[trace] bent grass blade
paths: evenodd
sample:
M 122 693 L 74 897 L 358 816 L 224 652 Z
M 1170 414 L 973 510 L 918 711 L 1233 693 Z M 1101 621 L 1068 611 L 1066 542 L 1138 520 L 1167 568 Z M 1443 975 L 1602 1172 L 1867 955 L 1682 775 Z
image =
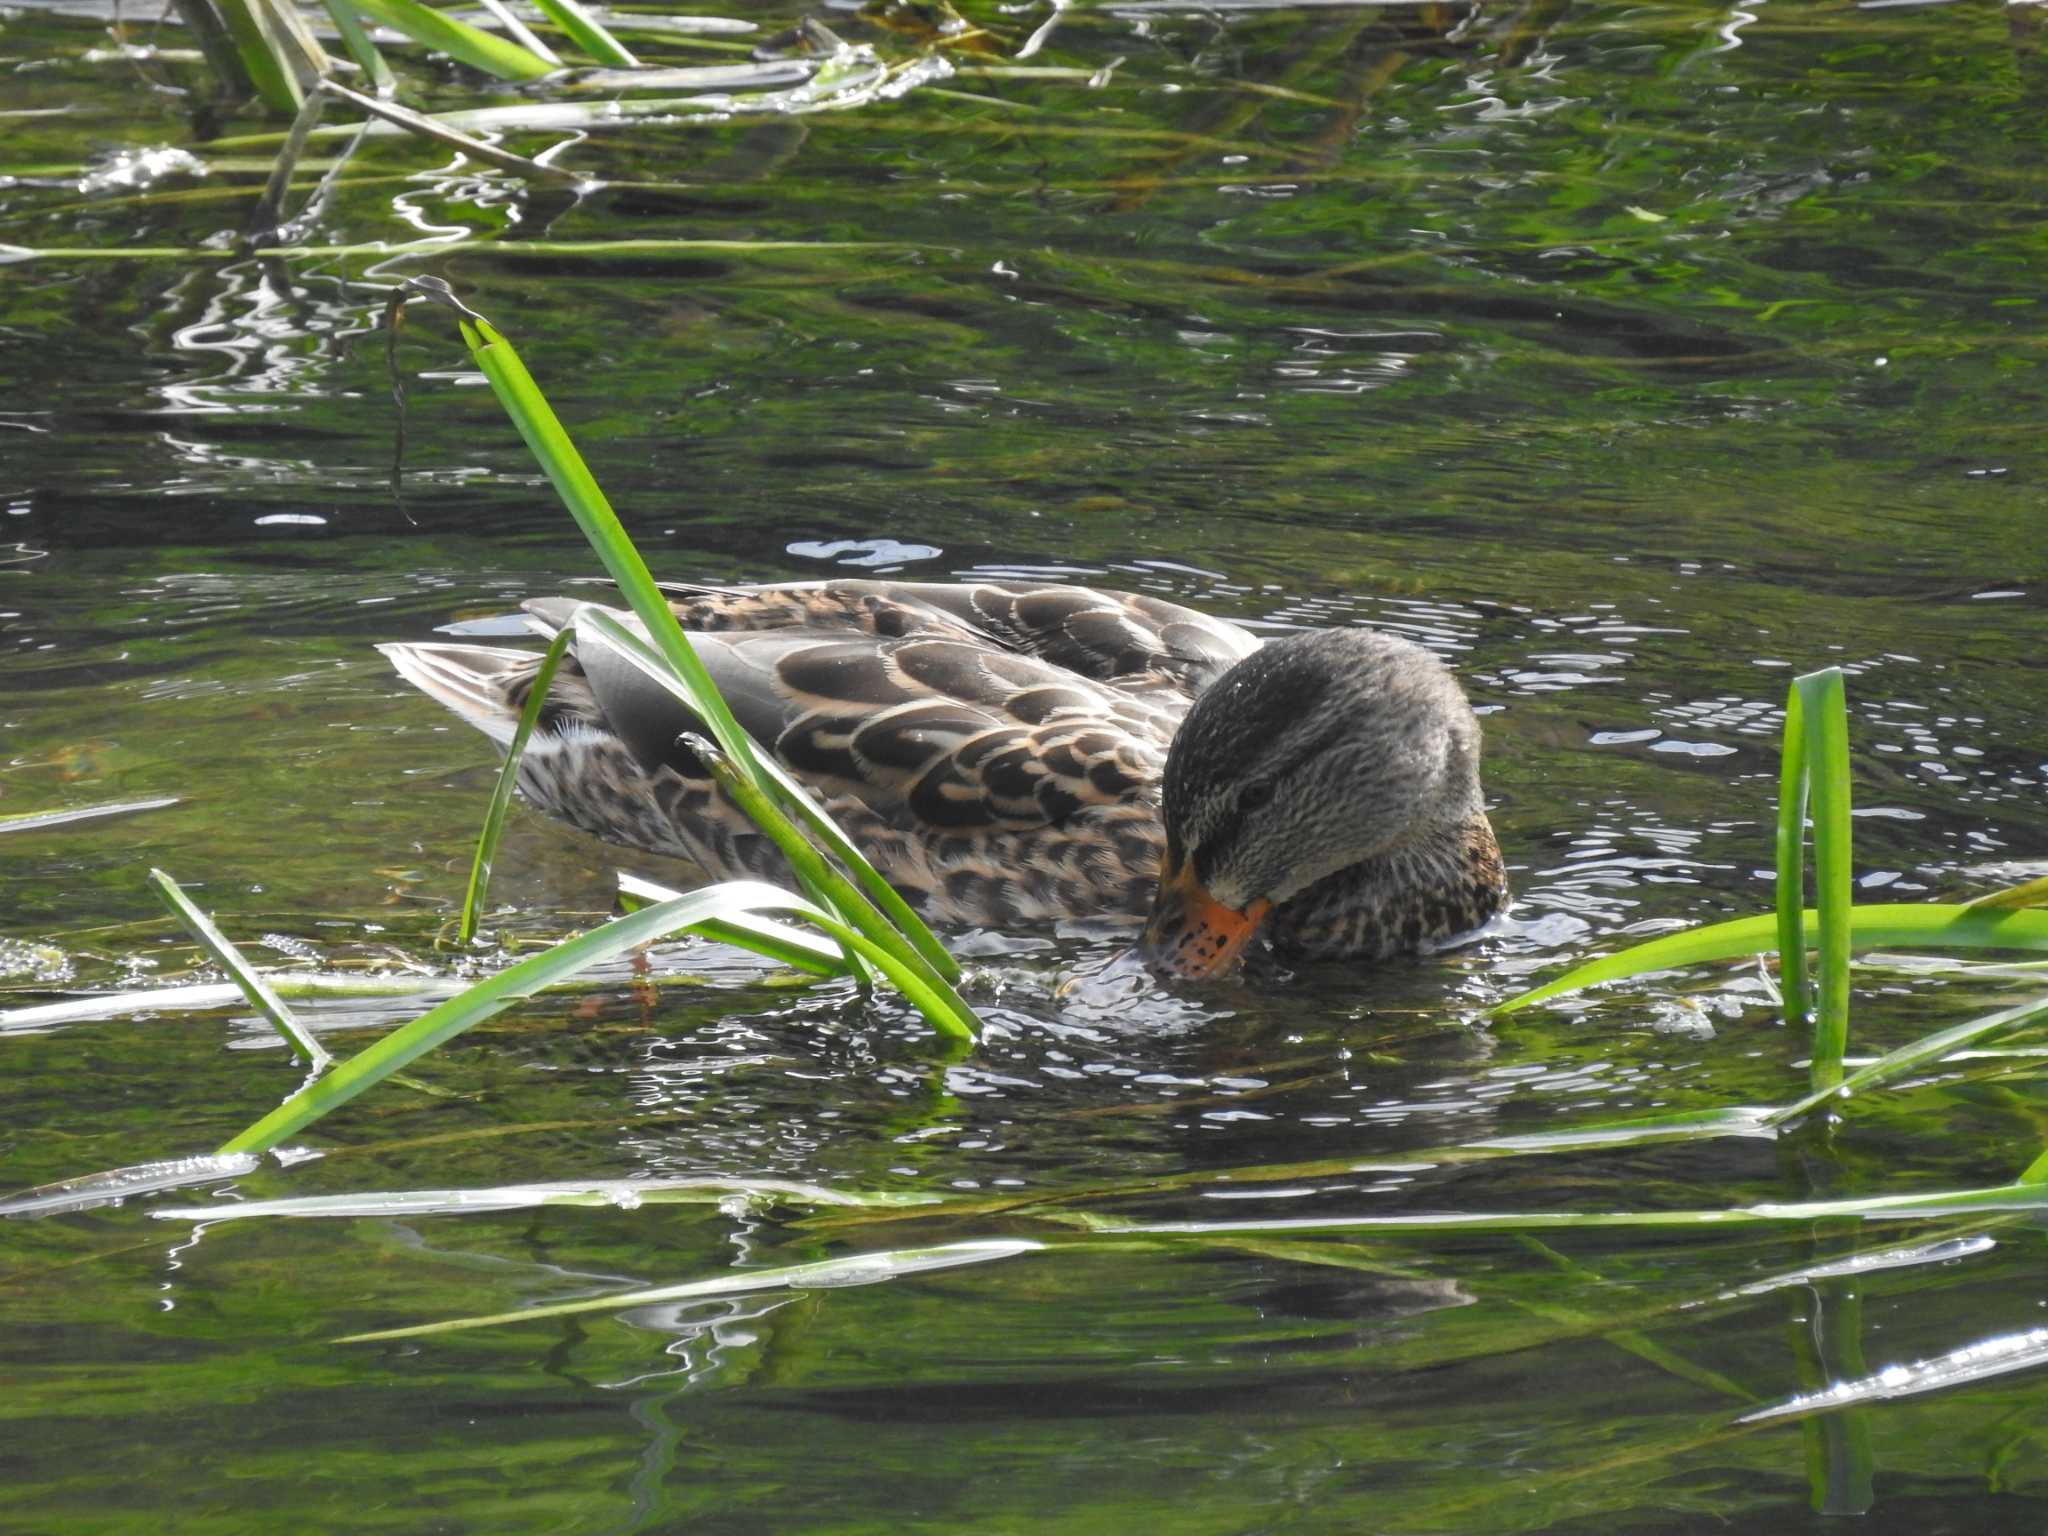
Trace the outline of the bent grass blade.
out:
M 793 927 L 757 915 L 736 913 L 700 924 L 695 931 L 706 938 L 735 944 L 768 958 L 820 975 L 835 976 L 850 973 L 838 947 Z M 622 870 L 617 877 L 621 900 L 629 911 L 647 903 L 676 899 L 682 893 Z
M 796 813 L 849 873 L 861 892 L 914 947 L 918 955 L 943 981 L 956 984 L 962 975 L 957 962 L 898 893 L 867 860 L 807 790 L 772 758 L 756 753 L 752 765 L 759 771 L 753 785 L 765 793 L 772 785 L 782 803 Z M 602 610 L 588 607 L 579 611 L 576 621 L 648 677 L 696 711 L 701 695 L 687 681 L 671 678 L 644 641 Z M 704 683 L 712 698 L 718 697 L 707 672 Z M 791 829 L 789 836 L 804 843 L 802 833 Z
M 456 1035 L 554 983 L 639 945 L 652 942 L 708 918 L 756 908 L 823 915 L 800 897 L 757 882 L 734 882 L 698 891 L 621 918 L 518 963 L 441 1004 L 347 1060 L 224 1144 L 221 1154 L 267 1151 Z

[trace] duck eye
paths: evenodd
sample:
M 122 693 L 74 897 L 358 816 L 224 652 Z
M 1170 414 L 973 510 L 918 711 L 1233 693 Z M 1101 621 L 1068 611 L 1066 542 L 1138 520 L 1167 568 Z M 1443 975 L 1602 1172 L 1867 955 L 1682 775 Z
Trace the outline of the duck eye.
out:
M 1272 781 L 1261 780 L 1247 784 L 1241 791 L 1238 798 L 1238 808 L 1241 813 L 1254 811 L 1265 806 L 1273 799 L 1275 791 Z

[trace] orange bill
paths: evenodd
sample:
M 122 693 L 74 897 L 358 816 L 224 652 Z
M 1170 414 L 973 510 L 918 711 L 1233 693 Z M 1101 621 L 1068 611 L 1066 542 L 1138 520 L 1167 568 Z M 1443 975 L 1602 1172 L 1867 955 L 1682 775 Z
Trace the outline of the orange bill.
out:
M 1139 945 L 1140 954 L 1153 969 L 1183 978 L 1211 978 L 1226 975 L 1238 966 L 1245 948 L 1271 903 L 1261 898 L 1239 912 L 1216 901 L 1194 876 L 1191 863 L 1163 870 L 1159 892 Z

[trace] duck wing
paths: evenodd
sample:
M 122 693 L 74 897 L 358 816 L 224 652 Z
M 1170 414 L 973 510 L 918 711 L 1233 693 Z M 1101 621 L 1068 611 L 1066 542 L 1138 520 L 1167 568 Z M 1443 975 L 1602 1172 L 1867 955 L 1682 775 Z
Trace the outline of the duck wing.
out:
M 944 614 L 900 637 L 877 636 L 854 626 L 693 631 L 689 639 L 744 730 L 829 800 L 848 794 L 897 825 L 949 833 L 1058 827 L 1086 809 L 1151 803 L 1181 711 L 1073 673 L 1047 660 L 999 648 Z M 584 646 L 573 655 L 602 721 L 649 771 L 665 765 L 690 779 L 702 778 L 702 767 L 677 738 L 703 728 L 692 712 L 632 665 L 604 647 Z M 543 599 L 526 605 L 546 627 L 560 627 L 578 605 L 567 599 Z
M 734 588 L 664 584 L 679 621 L 688 629 L 716 632 L 789 628 L 844 629 L 881 638 L 951 638 L 1038 659 L 1070 673 L 1135 695 L 1162 695 L 1158 703 L 1183 707 L 1233 665 L 1258 648 L 1259 639 L 1238 625 L 1150 596 L 1076 586 L 990 583 L 954 584 L 849 580 Z

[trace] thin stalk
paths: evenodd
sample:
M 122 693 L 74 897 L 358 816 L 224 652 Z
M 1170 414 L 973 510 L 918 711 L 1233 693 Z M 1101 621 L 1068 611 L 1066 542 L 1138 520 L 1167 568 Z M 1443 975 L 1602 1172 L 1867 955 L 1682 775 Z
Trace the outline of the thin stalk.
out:
M 494 860 L 516 784 L 521 757 L 542 712 L 551 683 L 569 644 L 569 630 L 557 635 L 543 655 L 507 751 L 477 843 L 457 933 L 457 944 L 466 947 L 474 940 Z
M 316 1074 L 325 1071 L 332 1063 L 332 1057 L 298 1021 L 275 991 L 204 914 L 191 903 L 176 882 L 161 870 L 152 868 L 146 878 L 163 902 L 200 944 L 225 970 L 251 1006 L 271 1022 L 290 1047 Z
M 578 181 L 576 174 L 517 154 L 488 143 L 400 105 L 362 94 L 329 79 L 320 82 L 320 90 L 419 136 L 448 145 L 478 159 L 529 178 L 554 182 Z
M 307 94 L 300 107 L 291 129 L 272 166 L 259 201 L 251 211 L 244 227 L 245 240 L 252 245 L 262 245 L 274 239 L 283 220 L 283 206 L 295 171 L 312 131 L 317 125 L 323 110 L 325 98 L 317 92 Z

